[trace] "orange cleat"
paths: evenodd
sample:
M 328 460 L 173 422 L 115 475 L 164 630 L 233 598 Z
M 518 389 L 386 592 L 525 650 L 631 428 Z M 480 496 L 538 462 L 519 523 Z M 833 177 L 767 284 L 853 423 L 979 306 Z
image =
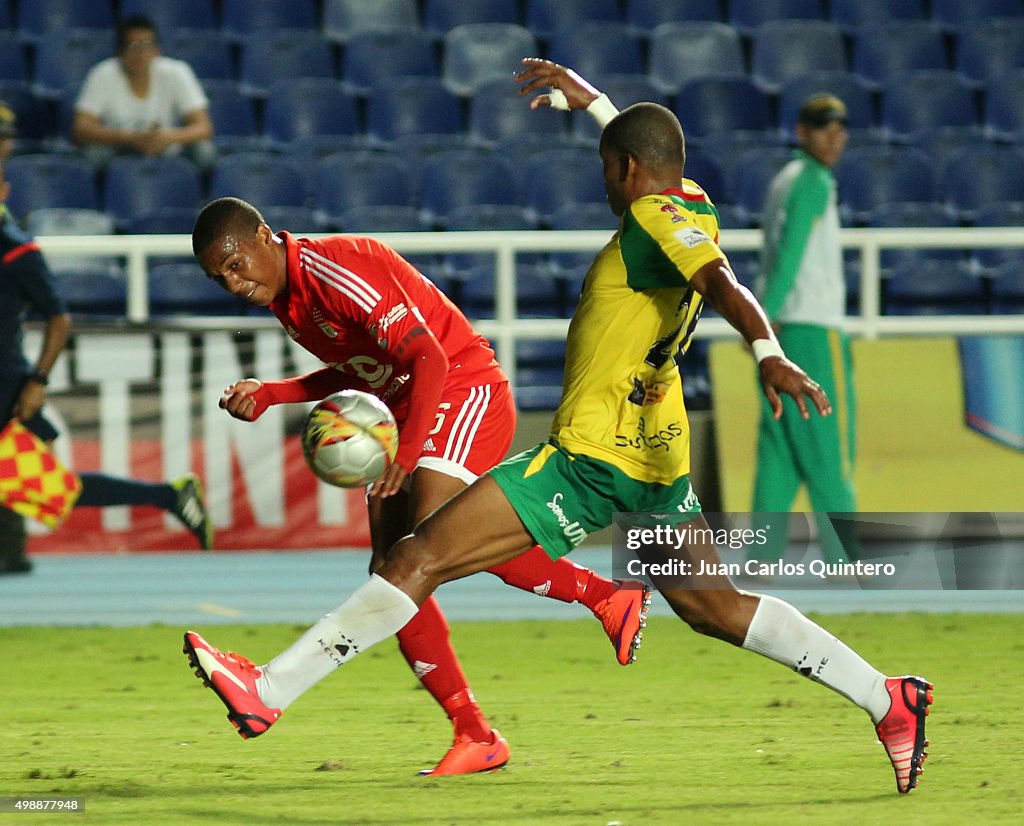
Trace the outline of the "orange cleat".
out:
M 488 743 L 475 741 L 464 735 L 457 736 L 453 744 L 443 758 L 433 769 L 420 771 L 418 775 L 434 777 L 498 771 L 508 763 L 510 756 L 510 748 L 505 738 L 496 730 L 492 729 L 492 740 Z
M 886 687 L 891 699 L 890 710 L 876 727 L 878 738 L 885 748 L 895 772 L 898 791 L 902 794 L 906 794 L 916 787 L 923 770 L 922 766 L 927 756 L 926 749 L 930 742 L 925 738 L 925 719 L 929 713 L 929 707 L 933 701 L 933 685 L 920 677 L 905 676 L 886 679 Z
M 261 675 L 261 670 L 245 657 L 229 652 L 222 652 L 211 645 L 197 633 L 189 631 L 184 636 L 183 652 L 187 655 L 190 665 L 198 678 L 215 692 L 228 709 L 228 719 L 244 739 L 255 737 L 266 732 L 281 715 L 281 710 L 264 705 L 258 695 L 256 681 Z
M 616 580 L 617 588 L 611 596 L 599 603 L 593 610 L 594 615 L 600 620 L 615 650 L 618 662 L 624 666 L 635 662 L 637 649 L 641 646 L 647 614 L 651 601 L 651 588 L 642 582 Z

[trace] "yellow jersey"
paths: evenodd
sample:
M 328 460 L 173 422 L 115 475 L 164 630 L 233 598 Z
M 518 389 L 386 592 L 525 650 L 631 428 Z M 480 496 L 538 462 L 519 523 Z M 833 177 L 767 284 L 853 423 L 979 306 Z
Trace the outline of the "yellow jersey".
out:
M 552 437 L 567 450 L 608 462 L 636 481 L 670 484 L 690 471 L 689 430 L 678 363 L 687 348 L 704 300 L 687 280 L 704 265 L 724 256 L 718 245 L 718 213 L 705 192 L 691 180 L 683 179 L 681 188 L 643 197 L 630 204 L 615 235 L 596 257 L 586 275 L 579 304 L 569 327 L 562 400 L 552 424 Z

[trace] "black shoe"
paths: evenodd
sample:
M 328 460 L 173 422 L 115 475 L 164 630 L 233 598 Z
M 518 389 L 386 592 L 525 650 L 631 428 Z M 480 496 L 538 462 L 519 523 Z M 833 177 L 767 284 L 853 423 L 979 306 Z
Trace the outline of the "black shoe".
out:
M 190 473 L 176 479 L 170 484 L 177 492 L 177 498 L 173 511 L 175 515 L 196 537 L 204 550 L 210 550 L 213 545 L 214 534 L 212 525 L 205 505 L 202 484 L 198 476 Z

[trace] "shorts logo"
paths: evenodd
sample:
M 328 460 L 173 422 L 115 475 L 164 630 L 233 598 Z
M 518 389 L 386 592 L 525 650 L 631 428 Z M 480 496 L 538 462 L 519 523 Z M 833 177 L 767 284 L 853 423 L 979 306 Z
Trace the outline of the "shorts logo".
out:
M 557 491 L 546 505 L 553 513 L 563 533 L 574 547 L 578 546 L 583 540 L 587 538 L 588 534 L 580 525 L 578 521 L 571 521 L 564 511 L 560 503 L 564 497 L 563 493 Z
M 687 492 L 682 503 L 677 506 L 677 510 L 682 513 L 690 513 L 698 511 L 700 507 L 699 501 L 696 494 L 691 485 L 687 482 Z

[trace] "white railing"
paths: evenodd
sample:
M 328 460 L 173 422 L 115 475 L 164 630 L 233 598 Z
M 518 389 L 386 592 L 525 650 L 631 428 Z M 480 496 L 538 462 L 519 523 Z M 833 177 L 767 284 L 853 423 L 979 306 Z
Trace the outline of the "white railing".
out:
M 860 250 L 860 313 L 849 320 L 851 334 L 868 338 L 899 335 L 949 335 L 1024 334 L 1024 315 L 880 317 L 880 254 L 883 249 L 940 248 L 945 249 L 1024 248 L 1024 228 L 845 229 L 840 236 L 844 248 Z M 612 234 L 606 231 L 496 231 L 490 232 L 389 233 L 376 236 L 405 254 L 464 252 L 495 252 L 497 258 L 495 319 L 477 320 L 474 325 L 495 344 L 500 361 L 511 371 L 514 367 L 514 346 L 516 339 L 545 339 L 565 337 L 568 319 L 520 319 L 516 318 L 515 253 L 520 252 L 547 252 L 598 251 Z M 128 235 L 124 236 L 48 236 L 37 239 L 46 255 L 125 258 L 127 278 L 127 320 L 134 323 L 149 321 L 147 262 L 152 256 L 191 256 L 191 239 L 184 235 Z M 726 230 L 721 240 L 725 253 L 760 249 L 760 230 Z M 697 326 L 697 337 L 718 339 L 737 335 L 723 318 L 706 318 Z M 260 327 L 274 323 L 271 319 L 230 317 L 233 327 Z M 225 319 L 195 319 L 195 326 L 224 326 Z

